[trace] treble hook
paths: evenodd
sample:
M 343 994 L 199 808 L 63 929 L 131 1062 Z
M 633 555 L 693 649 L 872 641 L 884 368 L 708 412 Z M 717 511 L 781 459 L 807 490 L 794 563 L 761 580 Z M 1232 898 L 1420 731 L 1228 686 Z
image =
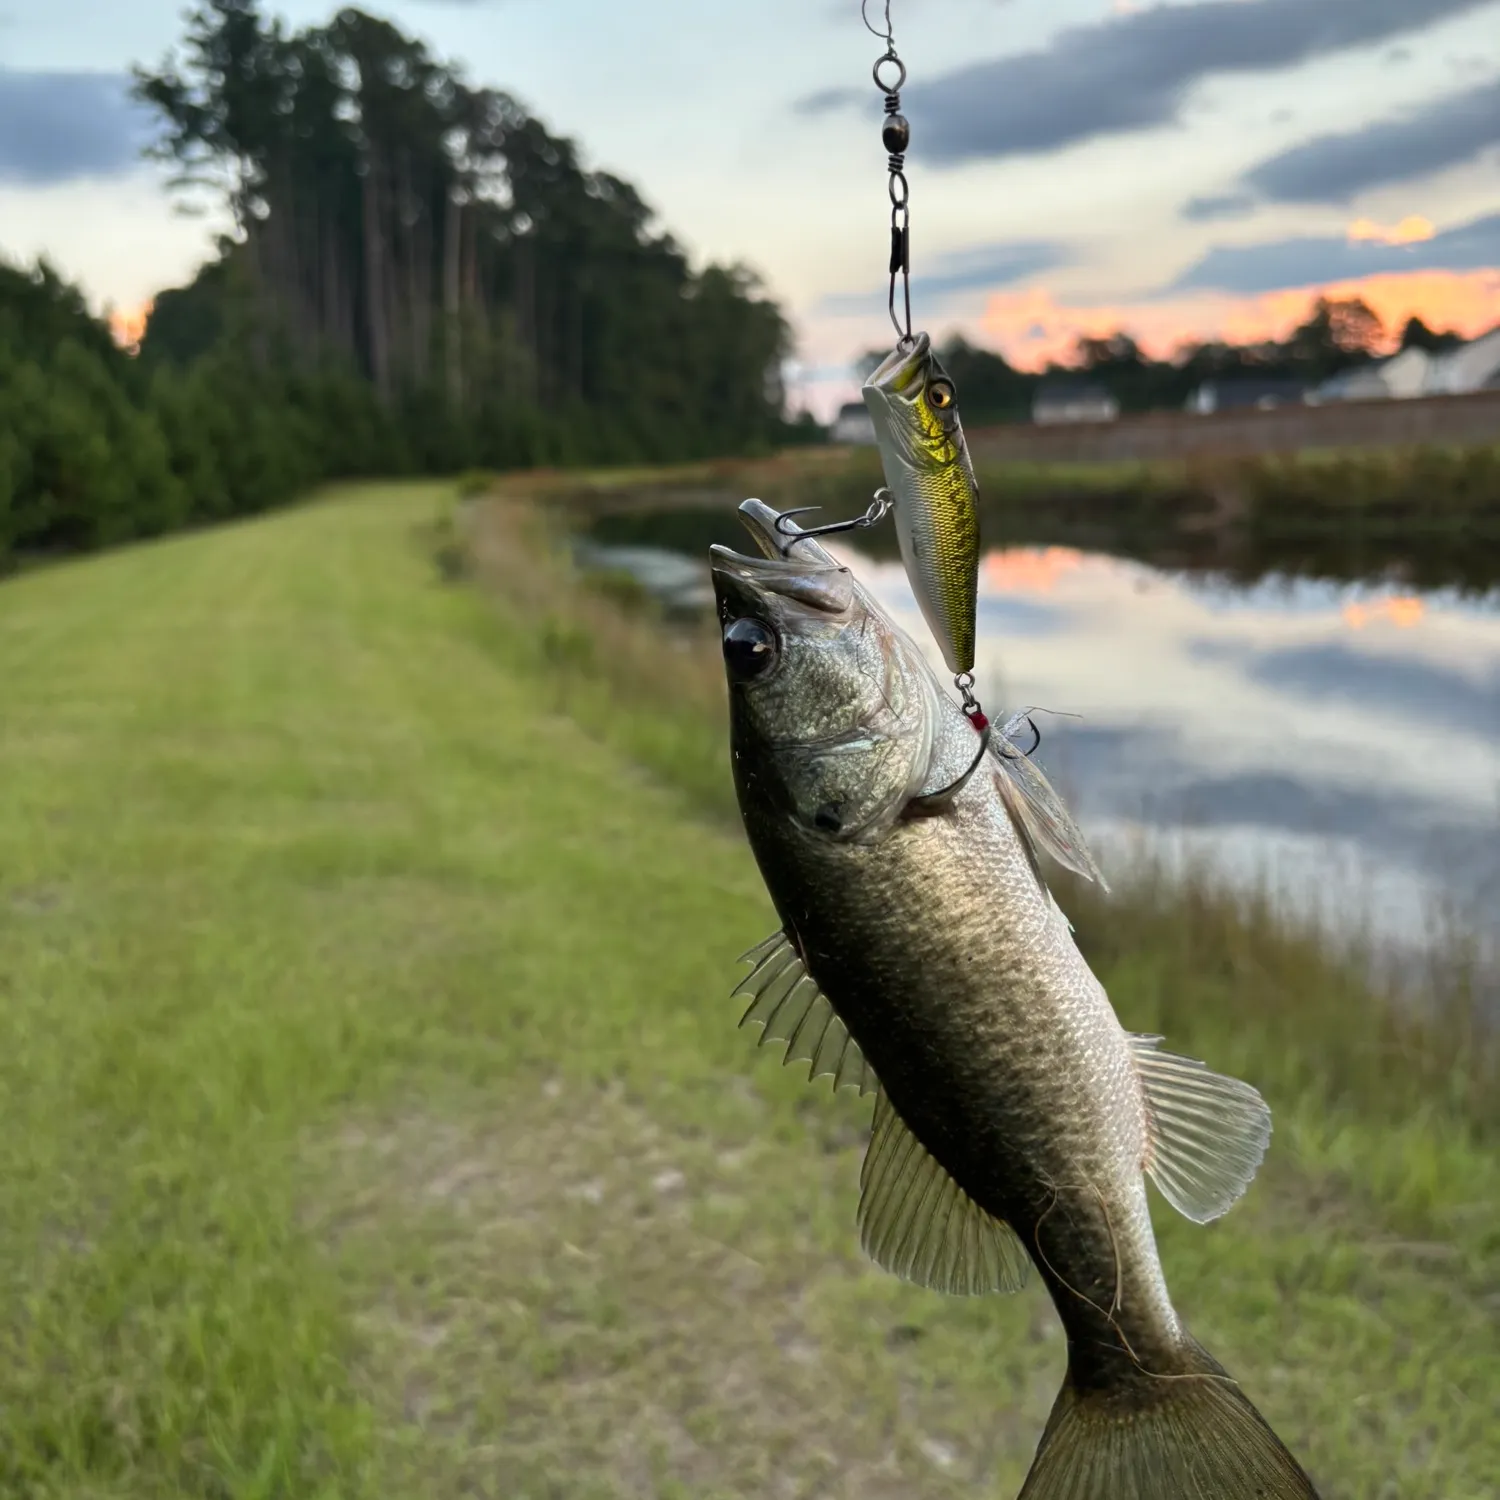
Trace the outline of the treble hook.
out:
M 890 491 L 883 487 L 875 492 L 874 498 L 864 514 L 856 518 L 812 528 L 788 528 L 784 523 L 798 515 L 814 512 L 822 507 L 814 506 L 791 509 L 780 514 L 775 521 L 775 528 L 779 534 L 795 539 L 830 535 L 856 529 L 868 528 L 882 520 L 892 507 L 893 501 Z
M 1041 730 L 1029 713 L 1024 720 L 1034 735 L 1034 744 L 1026 751 L 1013 753 L 1004 749 L 1000 751 L 1001 756 L 1006 759 L 1033 758 L 1040 745 L 1042 739 Z
M 983 762 L 988 751 L 993 731 L 991 726 L 987 724 L 980 734 L 980 745 L 972 763 L 962 775 L 948 786 L 937 791 L 912 797 L 905 810 L 909 815 L 922 816 L 934 815 L 945 810 L 968 783 Z

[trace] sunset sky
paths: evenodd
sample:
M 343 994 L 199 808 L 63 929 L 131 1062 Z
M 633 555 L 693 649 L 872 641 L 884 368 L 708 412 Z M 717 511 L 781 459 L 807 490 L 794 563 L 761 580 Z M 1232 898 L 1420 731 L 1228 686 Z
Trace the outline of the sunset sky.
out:
M 1161 353 L 1188 337 L 1281 334 L 1299 319 L 1316 287 L 1359 292 L 1392 324 L 1412 313 L 1472 335 L 1500 321 L 1500 0 L 900 0 L 891 9 L 909 80 L 915 322 L 941 336 L 953 328 L 1027 366 L 1066 353 L 1075 337 L 1125 327 Z M 853 390 L 848 361 L 888 338 L 883 283 L 888 217 L 878 95 L 868 76 L 881 45 L 861 27 L 858 0 L 762 0 L 753 6 L 692 0 L 389 0 L 368 5 L 462 64 L 472 79 L 507 87 L 554 129 L 577 137 L 588 161 L 633 180 L 692 255 L 749 262 L 793 317 L 799 339 L 799 391 L 823 413 Z M 0 252 L 16 259 L 46 253 L 99 304 L 134 310 L 161 287 L 187 279 L 219 225 L 174 214 L 158 174 L 137 156 L 151 124 L 124 99 L 124 77 L 132 61 L 156 63 L 180 33 L 180 0 L 0 0 Z M 333 0 L 289 0 L 272 8 L 296 25 L 328 18 Z

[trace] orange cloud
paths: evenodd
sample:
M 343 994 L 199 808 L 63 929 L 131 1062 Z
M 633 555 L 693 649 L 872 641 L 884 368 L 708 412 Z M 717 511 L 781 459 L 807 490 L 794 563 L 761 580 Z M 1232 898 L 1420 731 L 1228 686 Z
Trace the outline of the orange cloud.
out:
M 1075 549 L 1059 547 L 1039 548 L 1008 548 L 986 554 L 982 566 L 986 581 L 1001 591 L 1019 593 L 1050 593 L 1062 575 L 1082 566 L 1082 554 Z
M 1413 596 L 1395 596 L 1374 601 L 1367 605 L 1355 602 L 1345 605 L 1341 613 L 1344 621 L 1351 629 L 1360 630 L 1379 620 L 1384 620 L 1400 629 L 1408 629 L 1417 625 L 1424 618 L 1426 606 L 1421 598 Z
M 118 346 L 133 354 L 138 351 L 153 304 L 149 301 L 134 308 L 111 310 L 108 316 L 108 324 L 111 335 Z
M 1394 226 L 1386 227 L 1366 218 L 1357 219 L 1349 226 L 1347 234 L 1351 241 L 1372 241 L 1388 245 L 1400 245 L 1424 242 L 1433 238 L 1437 232 L 1431 221 L 1420 215 L 1412 215 L 1404 218 Z
M 1018 368 L 1039 368 L 1051 361 L 1066 362 L 1078 337 L 1103 337 L 1122 328 L 1128 330 L 1151 356 L 1165 357 L 1186 340 L 1222 338 L 1239 344 L 1286 337 L 1305 316 L 1315 296 L 1363 297 L 1393 337 L 1413 314 L 1432 326 L 1473 338 L 1500 323 L 1500 269 L 1469 272 L 1425 271 L 1386 274 L 1243 297 L 1205 293 L 1171 301 L 1074 306 L 1061 304 L 1043 287 L 994 293 L 979 324 L 983 332 Z

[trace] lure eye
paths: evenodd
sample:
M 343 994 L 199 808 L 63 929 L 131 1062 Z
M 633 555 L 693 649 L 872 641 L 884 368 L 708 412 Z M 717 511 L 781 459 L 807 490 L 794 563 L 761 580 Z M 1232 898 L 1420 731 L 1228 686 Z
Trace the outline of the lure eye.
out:
M 749 682 L 766 675 L 776 663 L 779 652 L 777 637 L 768 625 L 757 619 L 747 617 L 732 621 L 725 627 L 722 640 L 724 657 L 730 678 L 737 683 Z
M 955 399 L 955 389 L 949 381 L 939 378 L 930 382 L 926 389 L 926 396 L 929 404 L 935 411 L 944 412 L 952 409 Z

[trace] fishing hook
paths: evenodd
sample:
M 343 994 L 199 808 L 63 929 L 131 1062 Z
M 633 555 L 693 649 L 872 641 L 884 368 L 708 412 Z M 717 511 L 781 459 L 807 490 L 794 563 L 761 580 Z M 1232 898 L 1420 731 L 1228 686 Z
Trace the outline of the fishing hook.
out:
M 1008 759 L 1033 758 L 1039 748 L 1042 738 L 1041 731 L 1033 718 L 1028 714 L 1025 721 L 1034 736 L 1034 743 L 1028 750 L 1021 752 L 1003 749 L 999 752 L 1002 758 Z
M 945 810 L 968 783 L 985 759 L 993 732 L 992 728 L 987 722 L 980 732 L 980 745 L 972 763 L 958 778 L 947 787 L 931 793 L 922 794 L 911 798 L 906 807 L 907 815 L 924 816 L 936 814 Z
M 825 536 L 857 529 L 867 528 L 878 523 L 892 508 L 893 498 L 889 490 L 883 487 L 875 492 L 874 498 L 864 514 L 856 518 L 812 528 L 787 527 L 784 523 L 797 515 L 814 512 L 822 507 L 814 506 L 791 509 L 780 514 L 776 519 L 775 528 L 777 532 L 794 540 L 809 537 Z

